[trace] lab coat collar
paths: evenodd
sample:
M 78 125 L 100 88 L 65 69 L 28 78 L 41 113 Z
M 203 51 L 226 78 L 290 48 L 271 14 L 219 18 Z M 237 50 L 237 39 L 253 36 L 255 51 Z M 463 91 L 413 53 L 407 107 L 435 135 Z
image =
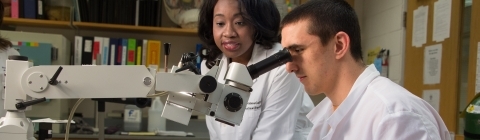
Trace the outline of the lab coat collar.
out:
M 257 63 L 261 61 L 262 60 L 266 59 L 268 56 L 268 50 L 264 49 L 264 47 L 259 44 L 254 44 L 253 48 L 252 55 L 248 63 L 247 62 L 247 66 L 249 66 Z M 253 78 L 253 83 L 255 83 L 256 82 L 258 78 L 254 79 Z
M 331 100 L 327 98 L 317 105 L 307 116 L 312 123 L 317 125 L 319 124 L 328 123 L 333 131 L 339 123 L 352 108 L 356 105 L 358 101 L 363 95 L 368 85 L 368 84 L 381 74 L 376 70 L 375 65 L 371 65 L 367 67 L 357 79 L 351 89 L 351 90 L 345 99 L 337 109 L 333 112 Z
M 306 115 L 309 120 L 315 125 L 319 125 L 324 123 L 327 118 L 332 114 L 332 110 L 331 106 L 332 106 L 331 100 L 330 100 L 327 98 L 323 100 L 314 108 Z
M 262 46 L 258 44 L 254 44 L 251 58 L 248 63 L 247 66 L 253 65 L 254 64 L 266 58 L 267 56 L 267 52 Z
M 376 69 L 374 65 L 371 65 L 367 67 L 357 79 L 351 89 L 349 93 L 345 99 L 335 111 L 327 120 L 330 126 L 331 126 L 333 130 L 338 124 L 352 108 L 356 105 L 358 101 L 363 95 L 371 81 L 373 81 L 376 77 L 380 75 L 380 74 Z

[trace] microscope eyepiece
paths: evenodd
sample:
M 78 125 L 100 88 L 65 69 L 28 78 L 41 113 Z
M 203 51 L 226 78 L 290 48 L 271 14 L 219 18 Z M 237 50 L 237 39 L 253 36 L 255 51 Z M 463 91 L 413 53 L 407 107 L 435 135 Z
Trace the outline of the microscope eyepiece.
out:
M 289 49 L 284 48 L 284 49 L 265 59 L 255 64 L 248 66 L 247 68 L 252 79 L 256 79 L 257 78 L 261 75 L 273 69 L 286 63 L 291 61 L 292 59 L 289 51 L 287 50 Z

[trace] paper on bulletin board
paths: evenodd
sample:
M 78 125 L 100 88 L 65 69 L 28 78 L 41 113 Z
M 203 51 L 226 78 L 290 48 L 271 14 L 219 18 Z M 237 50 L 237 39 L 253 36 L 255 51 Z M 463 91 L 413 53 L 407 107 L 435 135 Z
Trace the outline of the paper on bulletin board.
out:
M 437 112 L 439 111 L 440 97 L 440 90 L 438 89 L 434 89 L 436 90 L 425 90 L 424 89 L 422 98 L 430 104 Z
M 452 0 L 440 0 L 434 3 L 434 12 L 433 29 L 433 33 L 432 37 L 433 41 L 440 42 L 447 38 L 449 38 L 450 32 L 451 6 Z
M 369 65 L 373 63 L 381 50 L 381 48 L 379 47 L 375 47 L 377 48 L 369 49 L 367 52 L 367 64 Z
M 477 47 L 477 57 L 476 72 L 475 87 L 475 92 L 476 94 L 480 92 L 480 42 L 478 42 Z
M 442 48 L 442 43 L 434 45 L 428 46 L 427 46 L 424 51 L 424 71 L 423 75 L 424 80 L 423 84 L 436 84 L 440 83 L 441 69 Z
M 414 10 L 413 28 L 412 37 L 412 46 L 417 47 L 422 47 L 422 45 L 426 43 L 427 37 L 427 32 L 428 6 L 421 6 Z

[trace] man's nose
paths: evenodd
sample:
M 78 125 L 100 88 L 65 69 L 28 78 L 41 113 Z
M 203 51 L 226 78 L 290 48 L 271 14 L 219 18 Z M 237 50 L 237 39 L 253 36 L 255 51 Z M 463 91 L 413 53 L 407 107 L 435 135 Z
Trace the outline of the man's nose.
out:
M 288 73 L 292 72 L 296 72 L 298 69 L 298 67 L 293 63 L 295 62 L 287 62 L 286 64 L 286 68 L 287 72 L 290 72 Z

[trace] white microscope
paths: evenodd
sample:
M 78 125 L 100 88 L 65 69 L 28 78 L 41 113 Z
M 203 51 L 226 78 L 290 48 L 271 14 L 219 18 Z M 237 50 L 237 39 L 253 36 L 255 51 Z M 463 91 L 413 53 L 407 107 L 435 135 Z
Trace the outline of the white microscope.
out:
M 188 125 L 193 110 L 213 117 L 218 121 L 233 126 L 241 123 L 254 79 L 267 72 L 291 60 L 291 56 L 286 48 L 277 53 L 255 64 L 248 66 L 233 62 L 229 64 L 225 77 L 218 77 L 219 71 L 219 65 L 224 62 L 218 61 L 206 75 L 198 75 L 178 67 L 174 66 L 170 73 L 153 71 L 142 65 L 94 65 L 90 66 L 80 65 L 63 65 L 33 66 L 26 56 L 10 56 L 6 63 L 5 86 L 5 109 L 7 113 L 5 117 L 0 118 L 0 138 L 10 140 L 35 140 L 32 121 L 25 117 L 24 111 L 30 110 L 31 105 L 46 101 L 46 99 L 69 99 L 92 98 L 145 98 L 156 91 L 169 91 L 162 116 L 173 121 L 186 125 Z M 218 83 L 217 78 L 224 78 L 226 83 Z

